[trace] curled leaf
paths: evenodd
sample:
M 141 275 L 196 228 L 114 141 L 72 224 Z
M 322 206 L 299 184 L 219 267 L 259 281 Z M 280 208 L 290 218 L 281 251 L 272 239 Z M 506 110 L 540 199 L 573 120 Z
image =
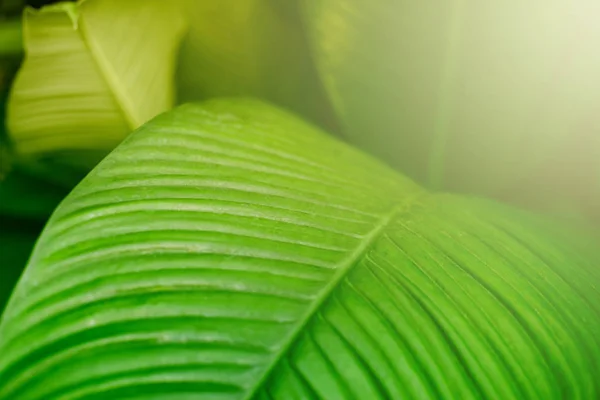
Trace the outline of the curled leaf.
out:
M 17 152 L 21 157 L 34 159 L 60 154 L 61 162 L 78 167 L 90 168 L 113 148 L 131 131 L 152 117 L 170 108 L 174 101 L 174 72 L 176 55 L 185 27 L 178 3 L 155 0 L 85 0 L 78 3 L 60 3 L 37 10 L 27 9 L 24 16 L 24 36 L 26 56 L 13 87 L 8 109 L 8 127 Z

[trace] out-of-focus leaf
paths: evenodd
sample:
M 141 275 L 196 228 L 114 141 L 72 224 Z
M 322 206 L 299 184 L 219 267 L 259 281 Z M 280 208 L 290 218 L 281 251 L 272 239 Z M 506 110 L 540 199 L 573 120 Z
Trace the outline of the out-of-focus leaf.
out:
M 304 34 L 299 14 L 293 6 L 296 2 L 265 0 L 233 0 L 203 1 L 189 0 L 186 5 L 190 28 L 181 50 L 177 75 L 180 103 L 220 96 L 239 95 L 250 95 L 269 100 L 292 110 L 332 130 L 337 128 L 333 113 L 317 75 Z
M 303 0 L 306 24 L 320 73 L 348 137 L 363 148 L 379 156 L 403 172 L 433 187 L 479 193 L 526 203 L 534 198 L 521 198 L 523 192 L 537 192 L 534 206 L 551 207 L 556 200 L 553 192 L 562 192 L 560 202 L 577 202 L 588 195 L 590 184 L 599 186 L 600 126 L 597 112 L 600 101 L 600 56 L 597 46 L 600 41 L 600 3 L 588 0 L 558 1 L 497 1 L 451 0 L 438 2 L 404 1 Z M 561 176 L 553 176 L 558 168 Z
M 0 323 L 0 400 L 109 399 L 338 399 L 342 400 L 459 399 L 587 400 L 600 398 L 600 254 L 589 235 L 489 201 L 428 193 L 388 168 L 280 110 L 252 101 L 219 100 L 200 105 L 186 105 L 156 118 L 131 135 L 74 189 L 49 220 Z
M 27 159 L 57 156 L 58 162 L 85 169 L 94 165 L 133 129 L 155 115 L 170 108 L 174 100 L 174 72 L 176 55 L 185 26 L 178 2 L 155 0 L 85 0 L 79 3 L 61 3 L 37 10 L 27 9 L 24 18 L 24 36 L 26 57 L 13 86 L 8 111 L 8 128 L 18 156 Z

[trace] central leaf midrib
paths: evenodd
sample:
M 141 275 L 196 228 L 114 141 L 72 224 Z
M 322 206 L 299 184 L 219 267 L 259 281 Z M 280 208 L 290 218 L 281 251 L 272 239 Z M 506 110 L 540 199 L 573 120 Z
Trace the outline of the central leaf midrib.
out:
M 281 360 L 290 350 L 310 321 L 331 295 L 337 288 L 342 280 L 346 277 L 349 272 L 364 256 L 368 250 L 379 238 L 382 233 L 398 215 L 410 209 L 411 205 L 415 203 L 416 198 L 412 198 L 394 207 L 391 211 L 383 215 L 376 225 L 361 241 L 357 248 L 346 257 L 338 263 L 335 274 L 328 284 L 323 288 L 317 299 L 306 312 L 303 318 L 300 319 L 295 329 L 292 330 L 281 349 L 276 354 L 258 381 L 247 393 L 243 400 L 250 400 L 254 398 L 259 391 L 265 384 Z

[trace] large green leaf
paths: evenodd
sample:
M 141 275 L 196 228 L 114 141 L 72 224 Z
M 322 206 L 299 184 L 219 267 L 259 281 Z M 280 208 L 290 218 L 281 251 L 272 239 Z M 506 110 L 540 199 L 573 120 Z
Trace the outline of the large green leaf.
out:
M 600 135 L 596 109 L 600 99 L 600 53 L 595 49 L 600 37 L 598 26 L 600 5 L 586 0 L 526 1 L 513 0 L 485 2 L 470 0 L 444 0 L 433 5 L 425 1 L 407 1 L 301 0 L 305 7 L 306 23 L 320 73 L 348 136 L 361 147 L 379 156 L 405 173 L 433 187 L 479 193 L 547 208 L 570 201 L 577 207 L 600 185 L 600 169 L 596 166 L 600 153 Z
M 203 100 L 217 96 L 256 96 L 287 107 L 325 126 L 335 127 L 336 122 L 332 119 L 333 114 L 315 69 L 301 24 L 300 16 L 294 7 L 296 1 L 250 0 L 230 0 L 206 1 L 188 0 L 186 4 L 190 30 L 181 47 L 177 76 L 180 102 Z
M 598 250 L 592 247 L 591 237 L 489 201 L 428 193 L 388 168 L 278 109 L 250 100 L 219 100 L 200 105 L 185 105 L 152 120 L 130 136 L 73 191 L 50 219 L 3 317 L 0 328 L 0 399 L 263 399 L 594 399 L 600 397 L 600 275 Z
M 111 150 L 132 130 L 157 114 L 170 108 L 174 101 L 174 72 L 176 55 L 185 27 L 178 1 L 170 2 L 155 0 L 85 0 L 78 3 L 63 3 L 45 7 L 40 10 L 27 9 L 24 16 L 24 36 L 26 56 L 13 87 L 8 112 L 8 126 L 17 152 L 24 158 L 35 158 L 55 156 L 68 166 L 89 168 Z

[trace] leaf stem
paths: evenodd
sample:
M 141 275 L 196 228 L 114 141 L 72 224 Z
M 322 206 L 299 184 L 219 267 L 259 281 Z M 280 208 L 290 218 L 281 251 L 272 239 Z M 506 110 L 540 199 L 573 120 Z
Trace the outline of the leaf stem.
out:
M 12 57 L 21 55 L 23 51 L 22 34 L 22 24 L 20 19 L 15 19 L 13 20 L 0 20 L 0 58 Z

